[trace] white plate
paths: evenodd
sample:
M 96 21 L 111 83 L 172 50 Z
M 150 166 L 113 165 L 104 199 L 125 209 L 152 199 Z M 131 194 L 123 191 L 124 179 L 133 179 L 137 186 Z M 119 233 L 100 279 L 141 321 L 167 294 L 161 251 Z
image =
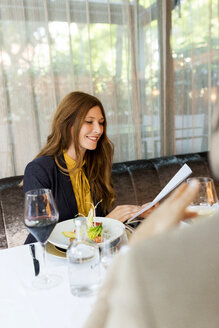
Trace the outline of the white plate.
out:
M 69 238 L 65 237 L 62 232 L 65 231 L 71 231 L 75 230 L 74 219 L 70 219 L 59 223 L 57 224 L 56 225 L 49 238 L 48 241 L 49 242 L 54 245 L 63 249 L 67 249 L 70 243 L 70 242 Z M 124 226 L 122 222 L 113 219 L 101 217 L 96 217 L 95 219 L 94 217 L 94 222 L 102 222 L 103 224 L 103 230 L 105 230 L 110 233 L 109 234 L 110 236 L 109 241 L 112 241 L 121 236 L 124 230 Z M 102 245 L 102 243 L 98 243 L 98 247 Z

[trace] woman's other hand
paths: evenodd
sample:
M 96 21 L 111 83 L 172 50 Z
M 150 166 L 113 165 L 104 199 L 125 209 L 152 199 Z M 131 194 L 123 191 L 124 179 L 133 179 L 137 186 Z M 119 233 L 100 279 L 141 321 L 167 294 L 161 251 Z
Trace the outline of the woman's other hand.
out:
M 198 181 L 194 179 L 189 185 L 184 183 L 179 187 L 161 204 L 160 204 L 136 230 L 132 235 L 130 239 L 130 244 L 135 244 L 147 238 L 166 231 L 178 224 L 180 221 L 186 217 L 186 207 L 190 204 L 197 194 L 199 189 L 199 185 Z
M 142 207 L 141 206 L 133 205 L 119 205 L 109 213 L 106 217 L 107 217 L 118 220 L 122 222 L 124 222 L 129 219 L 140 211 Z

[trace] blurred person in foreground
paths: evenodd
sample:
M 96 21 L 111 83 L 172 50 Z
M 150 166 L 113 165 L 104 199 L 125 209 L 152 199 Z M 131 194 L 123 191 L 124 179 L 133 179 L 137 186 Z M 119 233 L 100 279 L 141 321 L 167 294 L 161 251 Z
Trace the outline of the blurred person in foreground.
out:
M 173 328 L 219 328 L 219 213 L 212 217 L 182 229 L 176 229 L 162 234 L 160 233 L 174 226 L 184 215 L 185 208 L 195 197 L 199 188 L 198 181 L 194 180 L 190 186 L 183 184 L 164 202 L 156 209 L 152 213 L 145 222 L 140 225 L 130 240 L 130 249 L 124 254 L 120 254 L 114 262 L 107 275 L 93 310 L 85 326 L 86 328 L 93 327 L 119 328 L 123 327 L 130 328 L 152 327 Z M 214 121 L 210 159 L 215 177 L 219 177 L 219 110 Z M 160 217 L 164 218 L 161 223 Z

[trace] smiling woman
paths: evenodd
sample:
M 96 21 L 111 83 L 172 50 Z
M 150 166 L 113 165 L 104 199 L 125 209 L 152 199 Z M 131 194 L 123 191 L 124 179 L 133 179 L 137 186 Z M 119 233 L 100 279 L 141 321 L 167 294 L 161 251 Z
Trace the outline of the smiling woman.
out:
M 124 205 L 116 207 L 113 211 L 109 213 L 115 199 L 115 193 L 112 186 L 111 177 L 113 150 L 113 146 L 106 133 L 106 128 L 107 124 L 104 109 L 101 102 L 94 96 L 81 92 L 71 92 L 65 96 L 58 106 L 53 120 L 51 132 L 47 139 L 46 145 L 36 157 L 36 158 L 27 165 L 24 175 L 24 192 L 28 191 L 32 189 L 45 188 L 51 189 L 55 199 L 59 212 L 59 221 L 63 221 L 74 217 L 79 213 L 87 216 L 92 204 L 100 203 L 96 211 L 96 216 L 106 216 L 123 221 L 129 218 L 139 211 L 139 206 L 131 205 Z M 33 242 L 32 236 L 28 236 L 27 242 Z

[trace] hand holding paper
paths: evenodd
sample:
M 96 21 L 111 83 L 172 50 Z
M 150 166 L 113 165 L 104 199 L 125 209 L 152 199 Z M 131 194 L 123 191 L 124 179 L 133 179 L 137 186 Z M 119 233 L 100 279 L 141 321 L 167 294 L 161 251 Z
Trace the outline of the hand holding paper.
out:
M 127 223 L 131 222 L 131 221 L 144 212 L 151 208 L 156 204 L 181 183 L 192 173 L 192 171 L 187 164 L 184 164 L 182 167 L 174 176 L 168 183 L 154 199 L 153 201 L 146 206 L 135 215 L 126 222 Z

